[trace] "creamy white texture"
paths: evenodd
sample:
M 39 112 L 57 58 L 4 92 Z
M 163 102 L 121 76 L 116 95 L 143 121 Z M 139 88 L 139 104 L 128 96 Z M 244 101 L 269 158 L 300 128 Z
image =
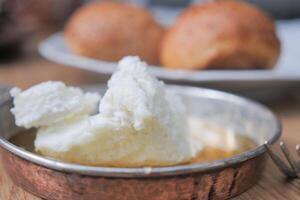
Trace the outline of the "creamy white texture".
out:
M 99 114 L 74 119 L 56 123 L 50 126 L 44 126 L 39 129 L 35 143 L 36 150 L 45 155 L 71 162 L 94 165 L 128 167 L 151 166 L 161 166 L 172 165 L 182 163 L 190 160 L 198 154 L 202 147 L 201 143 L 192 141 L 187 126 L 187 117 L 185 111 L 185 107 L 178 96 L 165 89 L 163 82 L 159 81 L 147 71 L 146 64 L 137 57 L 126 57 L 119 62 L 119 69 L 111 78 L 108 83 L 108 88 L 101 101 L 99 107 Z
M 144 129 L 148 121 L 157 120 L 173 135 L 181 133 L 185 134 L 186 130 L 185 107 L 178 96 L 174 95 L 172 92 L 165 90 L 164 83 L 158 80 L 147 71 L 145 63 L 140 61 L 138 57 L 126 57 L 119 62 L 119 69 L 111 78 L 108 83 L 108 89 L 103 98 L 100 104 L 99 109 L 101 115 L 107 117 L 113 118 L 118 121 L 122 125 L 133 125 L 134 129 L 137 130 Z
M 88 93 L 84 94 L 81 89 L 73 87 L 67 87 L 63 82 L 58 82 L 48 81 L 34 86 L 24 91 L 18 88 L 13 88 L 10 92 L 13 99 L 14 106 L 11 110 L 15 117 L 16 125 L 21 126 L 27 128 L 47 126 L 51 125 L 60 121 L 65 120 L 71 118 L 80 117 L 85 115 L 89 115 L 97 106 L 100 99 L 99 95 L 95 93 Z

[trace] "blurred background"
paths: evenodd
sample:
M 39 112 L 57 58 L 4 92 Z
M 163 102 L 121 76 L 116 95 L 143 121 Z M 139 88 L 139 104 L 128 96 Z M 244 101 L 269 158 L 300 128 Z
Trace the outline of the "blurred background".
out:
M 38 44 L 43 40 L 52 34 L 63 29 L 64 25 L 72 13 L 81 6 L 91 2 L 90 0 L 41 0 L 0 0 L 0 83 L 4 85 L 16 85 L 25 88 L 39 82 L 47 80 L 60 80 L 64 81 L 68 84 L 79 85 L 87 84 L 104 83 L 108 77 L 103 75 L 78 69 L 48 61 L 40 56 L 38 52 Z M 149 8 L 159 22 L 168 25 L 174 23 L 178 15 L 188 6 L 194 4 L 202 4 L 211 1 L 197 0 L 125 0 L 120 2 L 125 2 Z M 288 23 L 297 21 L 300 16 L 300 0 L 248 0 L 246 1 L 264 10 L 278 22 Z M 299 89 L 299 80 L 293 80 L 293 82 L 283 89 L 287 91 L 284 95 L 291 93 L 296 93 Z M 204 83 L 196 86 L 214 87 L 214 84 Z M 275 84 L 277 85 L 268 88 L 276 90 L 276 87 L 280 87 L 281 82 Z M 266 91 L 256 91 L 255 86 L 251 92 L 264 93 Z M 299 30 L 300 23 L 295 23 L 294 28 Z M 233 83 L 223 82 L 225 86 Z M 223 89 L 220 85 L 214 88 Z M 293 70 L 298 71 L 297 65 Z M 270 84 L 265 82 L 256 84 Z M 295 47 L 295 51 L 298 51 L 298 47 Z M 241 91 L 237 89 L 237 94 Z M 290 52 L 292 55 L 296 52 Z M 191 84 L 189 83 L 180 83 L 183 84 Z

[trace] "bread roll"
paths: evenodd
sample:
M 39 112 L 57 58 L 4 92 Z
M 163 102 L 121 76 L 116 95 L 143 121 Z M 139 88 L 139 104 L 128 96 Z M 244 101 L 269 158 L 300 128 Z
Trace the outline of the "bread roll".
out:
M 174 26 L 170 28 L 163 39 L 161 53 L 161 61 L 164 66 L 168 68 L 176 68 L 192 70 L 193 69 L 207 69 L 216 68 L 225 69 L 273 68 L 280 54 L 280 43 L 276 35 L 275 27 L 273 21 L 261 11 L 249 4 L 229 1 L 219 2 L 214 2 L 202 5 L 196 5 L 189 8 L 179 17 Z
M 116 61 L 127 55 L 137 55 L 149 63 L 153 64 L 157 64 L 159 59 L 159 46 L 164 31 L 162 26 L 159 25 L 147 11 L 141 8 L 131 5 L 121 3 L 105 2 L 100 3 L 93 3 L 85 6 L 76 11 L 67 24 L 64 31 L 65 40 L 70 49 L 75 53 L 85 56 L 111 61 Z

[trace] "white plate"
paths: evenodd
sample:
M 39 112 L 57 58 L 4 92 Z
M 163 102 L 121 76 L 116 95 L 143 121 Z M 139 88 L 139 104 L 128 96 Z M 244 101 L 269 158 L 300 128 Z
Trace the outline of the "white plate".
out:
M 200 71 L 170 70 L 156 66 L 150 66 L 149 69 L 151 73 L 164 80 L 174 83 L 183 83 L 191 85 L 201 85 L 228 90 L 232 90 L 238 92 L 246 90 L 269 89 L 281 87 L 285 89 L 291 85 L 300 82 L 300 19 L 295 20 L 285 20 L 277 22 L 277 29 L 282 45 L 282 50 L 280 58 L 275 68 L 271 70 L 208 70 Z M 50 60 L 62 64 L 83 69 L 102 74 L 110 75 L 117 69 L 117 62 L 108 62 L 101 60 L 94 59 L 74 54 L 66 47 L 62 33 L 56 33 L 40 43 L 39 48 L 40 54 Z

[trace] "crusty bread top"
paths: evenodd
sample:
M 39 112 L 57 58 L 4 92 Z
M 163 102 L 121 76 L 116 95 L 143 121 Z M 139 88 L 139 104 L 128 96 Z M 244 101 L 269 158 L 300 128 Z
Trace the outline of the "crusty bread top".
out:
M 196 5 L 189 8 L 179 17 L 174 26 L 169 29 L 164 38 L 162 44 L 161 63 L 167 67 L 174 68 L 197 69 L 211 68 L 215 67 L 222 68 L 236 68 L 271 67 L 276 63 L 280 50 L 280 44 L 276 34 L 275 27 L 272 19 L 253 6 L 245 3 L 230 1 L 222 1 L 200 5 Z
M 149 12 L 139 7 L 123 3 L 103 2 L 92 3 L 82 7 L 73 14 L 65 28 L 65 39 L 70 48 L 76 53 L 87 56 L 99 58 L 107 60 L 118 60 L 124 56 L 129 55 L 136 55 L 140 56 L 147 61 L 151 63 L 158 63 L 158 52 L 160 40 L 164 30 L 153 18 Z

